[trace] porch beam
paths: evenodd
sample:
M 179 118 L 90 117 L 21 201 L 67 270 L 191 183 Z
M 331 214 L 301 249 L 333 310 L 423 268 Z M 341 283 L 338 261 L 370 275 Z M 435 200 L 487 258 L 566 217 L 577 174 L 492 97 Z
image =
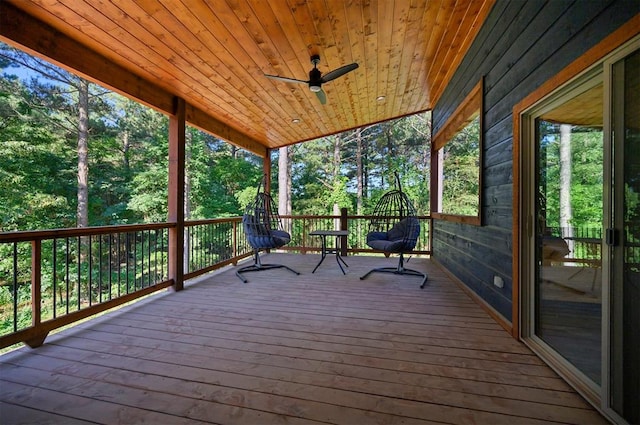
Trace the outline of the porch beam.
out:
M 184 262 L 185 196 L 184 190 L 185 186 L 185 131 L 186 127 L 185 120 L 185 101 L 180 98 L 175 98 L 175 112 L 170 116 L 169 125 L 169 150 L 168 191 L 168 221 L 177 225 L 169 229 L 169 246 L 168 259 L 169 277 L 173 282 L 173 289 L 179 291 L 183 289 L 184 283 Z
M 192 125 L 204 131 L 212 134 L 232 144 L 255 154 L 264 158 L 267 153 L 268 149 L 256 140 L 248 136 L 220 121 L 212 117 L 205 112 L 192 105 L 187 105 L 186 110 L 186 121 Z

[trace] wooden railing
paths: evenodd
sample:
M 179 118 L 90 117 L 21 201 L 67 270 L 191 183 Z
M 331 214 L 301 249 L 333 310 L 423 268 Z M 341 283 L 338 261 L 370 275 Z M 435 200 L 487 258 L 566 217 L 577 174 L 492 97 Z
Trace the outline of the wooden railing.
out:
M 291 242 L 281 250 L 304 253 L 321 251 L 321 240 L 317 237 L 309 235 L 314 230 L 349 230 L 349 235 L 343 239 L 340 248 L 343 255 L 361 253 L 371 253 L 378 252 L 366 246 L 366 236 L 369 230 L 369 224 L 372 216 L 362 215 L 348 215 L 346 209 L 342 209 L 341 215 L 318 215 L 282 216 L 283 226 L 292 236 Z M 430 246 L 430 235 L 431 223 L 430 216 L 418 216 L 421 223 L 421 230 L 417 245 L 411 253 L 416 254 L 427 255 L 431 253 Z M 332 239 L 328 238 L 326 243 L 335 243 Z M 389 217 L 394 220 L 397 217 Z
M 563 240 L 567 245 L 569 251 L 564 258 L 558 260 L 558 262 L 567 263 L 573 263 L 579 266 L 594 267 L 601 267 L 603 256 L 602 244 L 603 240 L 603 229 L 600 227 L 545 227 L 551 236 Z M 625 270 L 636 273 L 640 271 L 640 228 L 633 222 L 626 222 L 621 233 L 615 237 L 618 239 L 624 238 L 624 252 L 621 258 L 625 265 Z
M 80 228 L 26 232 L 0 233 L 0 349 L 22 341 L 31 346 L 39 346 L 50 331 L 144 296 L 174 284 L 168 277 L 168 230 L 176 225 L 164 223 L 158 224 Z
M 32 347 L 40 346 L 50 331 L 175 285 L 169 277 L 169 265 L 173 259 L 169 258 L 169 231 L 176 228 L 176 223 L 156 223 L 151 224 L 0 233 L 0 348 L 23 342 Z M 252 250 L 244 235 L 240 217 L 186 222 L 184 229 L 184 256 L 182 263 L 186 280 L 238 261 L 252 255 Z M 343 254 L 375 252 L 365 245 L 370 216 L 349 216 L 345 209 L 340 216 L 283 216 L 283 226 L 291 233 L 292 241 L 283 250 L 302 253 L 320 251 L 320 240 L 308 234 L 318 229 L 349 229 L 349 236 L 342 240 Z M 429 254 L 430 217 L 420 217 L 423 229 L 414 254 Z
M 235 264 L 240 260 L 252 255 L 252 249 L 245 237 L 240 217 L 190 221 L 185 223 L 185 257 L 184 261 L 185 275 L 185 280 L 187 280 L 230 264 Z

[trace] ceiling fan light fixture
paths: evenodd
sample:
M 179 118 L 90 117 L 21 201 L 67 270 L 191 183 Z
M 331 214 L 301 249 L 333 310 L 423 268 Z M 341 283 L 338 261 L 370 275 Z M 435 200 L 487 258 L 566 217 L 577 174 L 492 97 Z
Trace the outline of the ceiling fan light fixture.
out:
M 358 68 L 358 63 L 352 63 L 333 70 L 323 75 L 321 71 L 317 69 L 317 66 L 320 61 L 319 55 L 313 55 L 311 58 L 311 63 L 313 64 L 313 68 L 309 72 L 309 79 L 306 81 L 294 78 L 284 77 L 276 75 L 264 74 L 265 77 L 289 83 L 302 83 L 307 84 L 311 92 L 316 94 L 321 104 L 326 104 L 326 95 L 322 88 L 322 84 L 330 82 Z

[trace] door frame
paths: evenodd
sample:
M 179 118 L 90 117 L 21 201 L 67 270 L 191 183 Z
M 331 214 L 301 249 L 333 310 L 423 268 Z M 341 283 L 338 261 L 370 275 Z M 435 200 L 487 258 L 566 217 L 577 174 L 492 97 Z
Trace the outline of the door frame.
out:
M 607 416 L 615 418 L 616 423 L 623 423 L 627 422 L 612 407 L 613 390 L 612 381 L 613 371 L 611 358 L 612 352 L 613 313 L 612 308 L 613 287 L 614 265 L 611 260 L 615 247 L 603 242 L 602 247 L 603 305 L 602 310 L 603 317 L 602 326 L 602 359 L 603 363 L 602 390 L 602 407 Z M 622 210 L 622 187 L 613 187 L 612 177 L 615 177 L 614 171 L 616 165 L 624 162 L 622 149 L 618 145 L 622 143 L 622 139 L 613 140 L 613 136 L 618 123 L 613 122 L 614 118 L 611 113 L 614 100 L 614 91 L 610 89 L 604 91 L 605 107 L 603 111 L 604 125 L 603 129 L 604 143 L 604 181 L 605 187 L 612 188 L 604 192 L 604 209 L 603 220 L 605 228 L 623 228 L 615 222 L 616 218 L 613 212 L 617 210 Z M 609 82 L 609 88 L 620 82 L 613 80 L 613 66 L 629 55 L 640 50 L 640 36 L 637 36 L 616 50 L 603 61 L 603 77 L 605 82 Z

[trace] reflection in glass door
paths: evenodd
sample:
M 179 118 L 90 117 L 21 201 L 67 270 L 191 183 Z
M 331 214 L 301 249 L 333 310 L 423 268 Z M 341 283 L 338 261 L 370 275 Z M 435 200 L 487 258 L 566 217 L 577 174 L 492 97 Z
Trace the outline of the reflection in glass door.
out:
M 535 117 L 536 152 L 535 237 L 534 330 L 536 336 L 557 353 L 596 387 L 601 384 L 602 270 L 603 187 L 603 93 L 602 72 L 588 78 L 540 111 Z
M 613 65 L 611 78 L 612 84 L 613 193 L 612 200 L 614 212 L 608 232 L 607 242 L 610 246 L 611 258 L 611 353 L 610 357 L 611 377 L 611 407 L 627 421 L 632 424 L 640 423 L 640 94 L 640 50 L 636 51 Z

